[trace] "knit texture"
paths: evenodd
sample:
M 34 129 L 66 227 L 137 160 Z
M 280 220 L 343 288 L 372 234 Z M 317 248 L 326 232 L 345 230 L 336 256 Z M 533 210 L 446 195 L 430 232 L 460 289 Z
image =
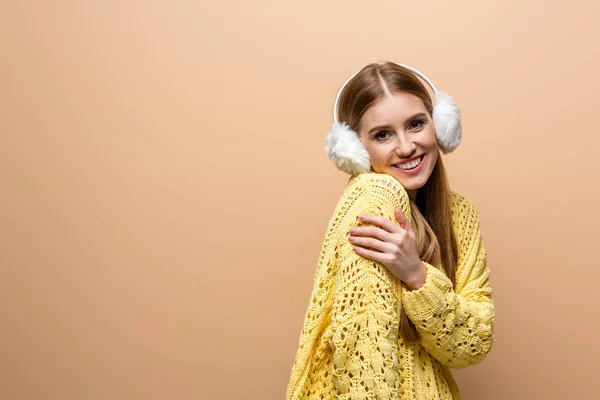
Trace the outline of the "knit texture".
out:
M 485 248 L 481 239 L 478 214 L 472 202 L 452 191 L 452 220 L 459 247 L 456 284 L 452 283 L 442 270 L 426 263 L 426 283 L 420 288 L 411 292 L 381 264 L 357 255 L 347 238 L 349 228 L 363 225 L 356 217 L 362 213 L 384 216 L 398 225 L 393 210 L 399 207 L 412 223 L 408 194 L 396 179 L 386 174 L 364 173 L 350 178 L 335 209 L 325 236 L 314 277 L 313 287 L 286 393 L 286 400 L 329 399 L 459 399 L 459 393 L 449 368 L 460 368 L 475 364 L 484 359 L 492 346 L 494 313 Z M 421 335 L 419 343 L 411 345 L 403 342 L 398 330 L 401 306 L 405 308 L 407 314 Z

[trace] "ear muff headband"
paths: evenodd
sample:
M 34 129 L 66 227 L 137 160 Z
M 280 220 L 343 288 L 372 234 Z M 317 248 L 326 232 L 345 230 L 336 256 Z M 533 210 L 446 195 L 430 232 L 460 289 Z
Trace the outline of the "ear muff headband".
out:
M 423 73 L 416 69 L 407 65 L 397 63 L 393 63 L 400 66 L 412 72 L 426 82 L 432 90 L 435 95 L 438 92 L 434 85 Z M 347 79 L 341 87 L 338 92 L 335 100 L 333 113 L 335 122 L 339 122 L 337 117 L 339 97 L 340 99 L 343 90 L 347 85 L 360 71 L 357 71 L 351 76 Z

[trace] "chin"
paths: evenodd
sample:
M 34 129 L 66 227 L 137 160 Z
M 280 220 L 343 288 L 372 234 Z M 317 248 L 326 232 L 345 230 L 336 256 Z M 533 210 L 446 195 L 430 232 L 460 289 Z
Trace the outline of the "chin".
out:
M 407 191 L 415 191 L 423 187 L 425 185 L 409 185 L 405 184 L 401 181 L 399 179 L 399 181 L 403 188 Z

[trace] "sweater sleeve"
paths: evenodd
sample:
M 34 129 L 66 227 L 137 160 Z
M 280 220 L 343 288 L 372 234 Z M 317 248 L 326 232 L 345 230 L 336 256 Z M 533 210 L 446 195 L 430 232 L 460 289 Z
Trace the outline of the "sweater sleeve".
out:
M 409 210 L 408 196 L 402 187 L 394 178 L 385 175 L 374 178 L 366 173 L 367 187 L 358 195 L 350 195 L 353 199 L 348 207 L 347 219 L 349 223 L 342 224 L 344 230 L 337 245 L 338 269 L 335 275 L 335 287 L 331 318 L 333 361 L 333 376 L 334 394 L 336 399 L 398 399 L 399 373 L 397 350 L 399 315 L 400 283 L 382 264 L 362 257 L 353 251 L 352 245 L 347 239 L 347 228 L 358 225 L 356 217 L 361 214 L 369 214 L 383 216 L 395 222 L 394 207 L 401 207 L 405 213 Z
M 473 204 L 463 198 L 459 207 L 458 229 L 461 233 L 459 243 L 459 253 L 455 289 L 450 280 L 442 271 L 427 263 L 426 282 L 422 287 L 416 290 L 403 292 L 402 301 L 408 316 L 415 325 L 421 335 L 421 346 L 443 365 L 453 368 L 460 368 L 473 365 L 483 360 L 491 349 L 493 339 L 494 307 L 489 281 L 490 273 L 486 259 L 486 250 L 481 238 L 478 213 Z

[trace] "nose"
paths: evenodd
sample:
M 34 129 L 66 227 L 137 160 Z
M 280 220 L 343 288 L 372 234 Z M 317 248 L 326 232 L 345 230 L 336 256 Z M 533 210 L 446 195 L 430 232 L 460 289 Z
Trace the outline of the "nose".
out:
M 404 158 L 410 158 L 415 153 L 416 149 L 416 145 L 412 140 L 407 139 L 405 135 L 401 133 L 401 134 L 397 135 L 396 149 L 396 153 L 399 157 Z

